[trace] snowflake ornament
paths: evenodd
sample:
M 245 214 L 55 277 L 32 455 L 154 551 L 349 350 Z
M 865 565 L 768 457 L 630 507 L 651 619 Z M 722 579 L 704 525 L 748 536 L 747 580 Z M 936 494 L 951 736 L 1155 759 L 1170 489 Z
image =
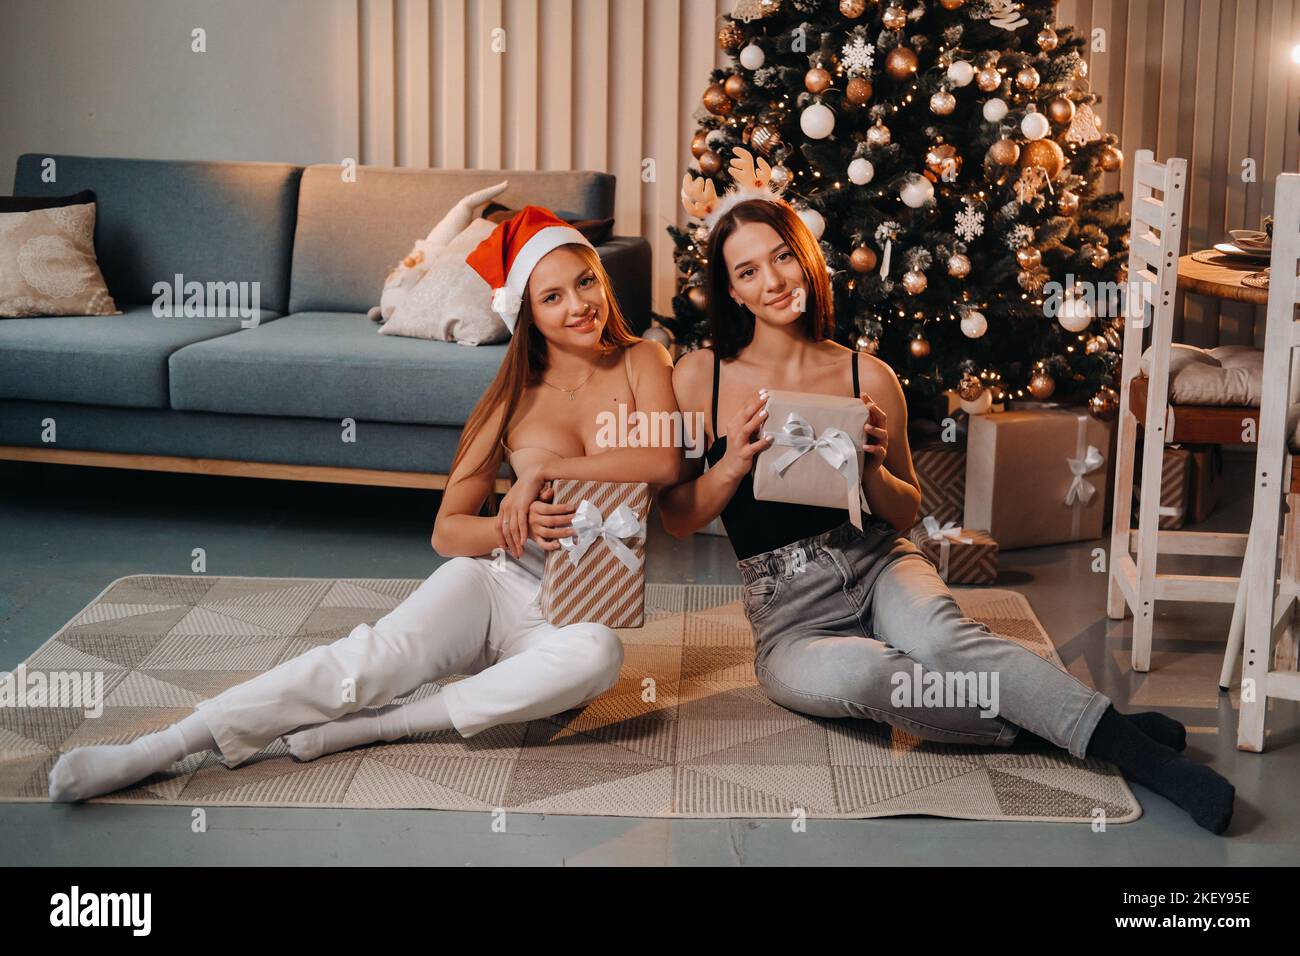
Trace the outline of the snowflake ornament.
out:
M 956 234 L 966 242 L 971 242 L 983 233 L 984 214 L 975 208 L 974 203 L 968 198 L 964 198 L 965 208 L 957 213 L 955 220 L 956 224 Z
M 1010 249 L 1015 250 L 1032 242 L 1035 236 L 1035 232 L 1033 228 L 1023 223 L 1020 223 L 1013 227 L 1006 236 L 1006 244 Z
M 861 35 L 855 37 L 844 46 L 841 55 L 841 62 L 846 72 L 850 74 L 856 73 L 867 74 L 872 70 L 874 63 L 874 50 Z

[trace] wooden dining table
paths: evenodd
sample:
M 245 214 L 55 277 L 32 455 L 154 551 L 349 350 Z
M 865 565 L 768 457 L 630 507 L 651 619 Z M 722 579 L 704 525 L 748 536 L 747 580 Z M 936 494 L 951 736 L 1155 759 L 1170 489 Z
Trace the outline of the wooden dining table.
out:
M 1247 275 L 1264 271 L 1268 266 L 1267 262 L 1237 259 L 1219 253 L 1215 250 L 1202 250 L 1200 254 L 1215 253 L 1221 261 L 1210 263 L 1198 261 L 1192 253 L 1179 258 L 1178 268 L 1177 287 L 1186 291 L 1216 297 L 1221 299 L 1259 304 L 1268 304 L 1268 288 L 1256 288 L 1242 283 L 1242 279 Z

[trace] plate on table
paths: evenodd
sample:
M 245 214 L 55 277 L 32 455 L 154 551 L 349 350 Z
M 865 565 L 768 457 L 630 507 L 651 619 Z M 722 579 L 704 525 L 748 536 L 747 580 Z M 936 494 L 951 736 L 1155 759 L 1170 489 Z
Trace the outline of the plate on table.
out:
M 1267 249 L 1253 249 L 1227 242 L 1215 244 L 1215 250 L 1226 255 L 1257 261 L 1268 261 L 1271 257 L 1271 251 Z

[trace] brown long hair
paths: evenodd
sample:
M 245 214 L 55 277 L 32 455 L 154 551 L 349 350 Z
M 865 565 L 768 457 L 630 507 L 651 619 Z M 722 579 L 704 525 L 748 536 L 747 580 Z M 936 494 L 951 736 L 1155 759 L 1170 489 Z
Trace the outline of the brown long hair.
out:
M 834 330 L 833 300 L 824 257 L 816 239 L 791 207 L 785 203 L 756 199 L 739 202 L 720 217 L 709 236 L 707 251 L 707 308 L 714 351 L 722 359 L 732 358 L 753 339 L 755 319 L 751 312 L 734 301 L 729 293 L 730 279 L 723 252 L 723 244 L 742 224 L 764 223 L 772 227 L 793 252 L 802 269 L 808 294 L 803 317 L 803 330 L 809 339 L 815 341 L 832 337 Z
M 532 320 L 530 297 L 526 286 L 523 295 L 523 301 L 514 332 L 499 370 L 469 416 L 449 472 L 453 474 L 476 436 L 484 428 L 496 409 L 505 406 L 491 449 L 470 474 L 478 474 L 496 463 L 501 443 L 526 387 L 539 381 L 547 366 L 547 342 Z M 632 334 L 620 309 L 609 278 L 596 251 L 586 244 L 567 243 L 557 248 L 572 248 L 594 273 L 604 292 L 608 307 L 608 318 L 600 335 L 600 348 L 605 352 L 634 344 L 640 340 Z

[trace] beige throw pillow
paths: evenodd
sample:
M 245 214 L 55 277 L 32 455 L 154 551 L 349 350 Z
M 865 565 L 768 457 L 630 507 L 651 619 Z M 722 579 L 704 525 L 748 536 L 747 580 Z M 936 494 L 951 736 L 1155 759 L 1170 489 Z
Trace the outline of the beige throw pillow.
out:
M 391 316 L 380 328 L 380 334 L 395 335 L 456 342 L 463 345 L 480 345 L 506 341 L 510 334 L 504 322 L 491 308 L 491 291 L 482 276 L 465 261 L 470 252 L 494 231 L 496 225 L 482 218 L 474 220 L 437 255 L 423 276 L 409 291 Z
M 89 203 L 23 212 L 0 213 L 0 317 L 95 315 L 121 314 L 108 291 L 97 262 L 93 244 L 96 204 Z

